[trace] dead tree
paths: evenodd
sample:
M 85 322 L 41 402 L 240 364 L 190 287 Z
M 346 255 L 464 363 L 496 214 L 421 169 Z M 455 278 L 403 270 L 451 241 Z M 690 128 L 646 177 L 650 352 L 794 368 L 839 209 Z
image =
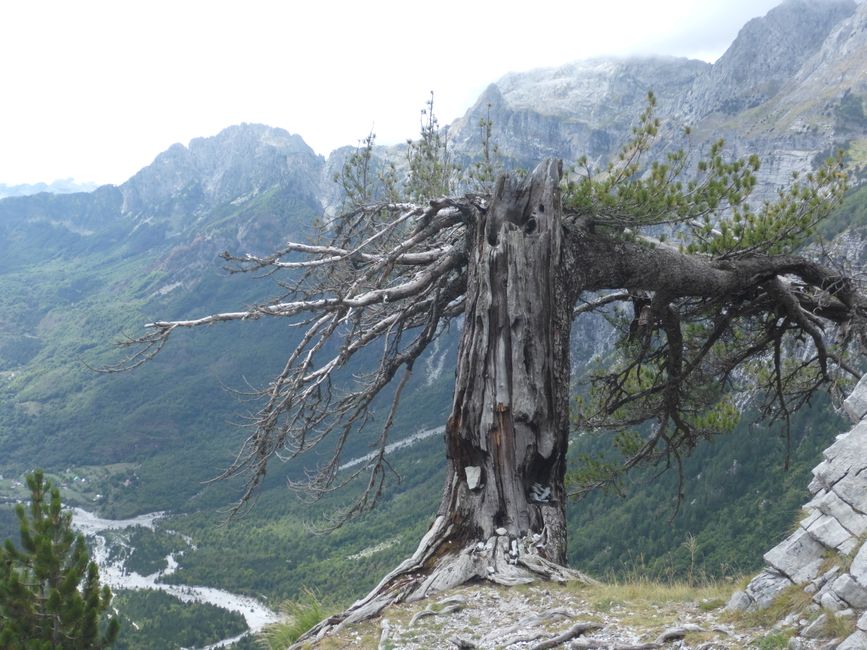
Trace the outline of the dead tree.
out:
M 570 381 L 570 332 L 574 317 L 613 301 L 633 305 L 634 316 L 625 320 L 621 348 L 610 357 L 610 367 L 594 378 L 595 398 L 578 417 L 584 427 L 646 427 L 621 438 L 622 463 L 585 474 L 587 487 L 606 483 L 640 462 L 676 462 L 703 437 L 716 433 L 728 412 L 724 395 L 737 370 L 760 358 L 767 372 L 757 374 L 776 413 L 785 416 L 819 388 L 835 384 L 842 374 L 856 374 L 846 356 L 863 335 L 867 303 L 849 276 L 789 251 L 826 212 L 845 182 L 831 166 L 809 178 L 777 202 L 754 212 L 746 204 L 757 166 L 751 161 L 724 163 L 718 148 L 699 170 L 706 176 L 683 188 L 672 180 L 685 164 L 677 155 L 640 176 L 636 161 L 654 132 L 654 121 L 643 120 L 644 130 L 603 177 L 589 173 L 564 183 L 561 161 L 547 160 L 523 179 L 503 174 L 490 194 L 437 199 L 428 204 L 386 203 L 358 208 L 331 223 L 316 244 L 290 243 L 270 257 L 225 255 L 236 271 L 295 272 L 283 299 L 242 311 L 219 313 L 193 320 L 152 322 L 134 362 L 156 354 L 174 331 L 226 321 L 277 317 L 292 318 L 303 333 L 280 374 L 265 387 L 255 427 L 226 476 L 247 472 L 246 501 L 260 483 L 272 458 L 292 458 L 327 443 L 331 458 L 300 489 L 322 494 L 365 471 L 366 490 L 335 524 L 372 506 L 386 476 L 385 448 L 401 394 L 415 362 L 451 320 L 462 317 L 454 400 L 446 426 L 447 477 L 436 519 L 415 553 L 348 611 L 323 623 L 313 633 L 373 615 L 395 601 L 417 599 L 476 577 L 511 585 L 541 576 L 560 580 L 580 575 L 566 568 L 565 483 Z M 340 455 L 348 436 L 368 422 L 372 400 L 389 389 L 393 399 L 372 458 L 350 477 L 338 474 Z M 348 388 L 335 386 L 337 376 L 359 351 L 380 346 L 379 364 Z M 681 248 L 640 236 L 639 226 L 680 223 L 692 244 Z

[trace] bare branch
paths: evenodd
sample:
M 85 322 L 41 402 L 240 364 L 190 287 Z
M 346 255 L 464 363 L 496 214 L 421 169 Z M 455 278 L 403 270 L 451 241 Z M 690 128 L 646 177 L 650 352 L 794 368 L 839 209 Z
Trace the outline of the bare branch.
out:
M 629 300 L 631 296 L 629 291 L 624 290 L 622 291 L 613 292 L 576 306 L 573 311 L 573 317 L 577 317 L 581 314 L 596 310 L 611 303 L 616 302 Z

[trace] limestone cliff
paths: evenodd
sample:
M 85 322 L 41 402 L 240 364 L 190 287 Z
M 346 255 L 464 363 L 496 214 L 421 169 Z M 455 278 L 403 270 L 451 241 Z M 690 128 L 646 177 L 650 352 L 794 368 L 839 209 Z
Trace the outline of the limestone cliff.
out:
M 674 57 L 603 58 L 576 62 L 556 68 L 509 74 L 489 86 L 468 113 L 447 128 L 457 156 L 471 157 L 481 151 L 480 119 L 493 120 L 493 135 L 506 165 L 529 167 L 545 157 L 559 157 L 569 161 L 585 155 L 594 163 L 603 163 L 626 141 L 651 89 L 658 98 L 658 112 L 664 123 L 663 148 L 688 147 L 701 151 L 711 142 L 723 138 L 731 155 L 758 154 L 763 161 L 757 198 L 773 197 L 776 189 L 790 183 L 792 172 L 807 172 L 837 147 L 847 150 L 854 165 L 864 164 L 867 127 L 863 105 L 867 92 L 867 4 L 846 0 L 788 0 L 761 17 L 747 23 L 727 51 L 714 64 Z M 685 125 L 693 129 L 689 142 L 680 135 Z
M 867 509 L 867 410 L 867 376 L 864 376 L 844 404 L 844 410 L 856 424 L 850 431 L 839 436 L 834 444 L 825 450 L 822 462 L 813 469 L 814 478 L 809 487 L 813 498 L 803 507 L 804 515 L 794 533 L 765 554 L 766 568 L 751 581 L 745 590 L 734 594 L 729 604 L 729 609 L 742 610 L 760 609 L 770 606 L 783 591 L 796 585 L 812 596 L 813 615 L 806 618 L 793 617 L 789 624 L 798 625 L 798 620 L 811 621 L 798 627 L 802 637 L 819 637 L 829 616 L 857 618 L 856 629 L 837 649 L 853 650 L 867 648 Z

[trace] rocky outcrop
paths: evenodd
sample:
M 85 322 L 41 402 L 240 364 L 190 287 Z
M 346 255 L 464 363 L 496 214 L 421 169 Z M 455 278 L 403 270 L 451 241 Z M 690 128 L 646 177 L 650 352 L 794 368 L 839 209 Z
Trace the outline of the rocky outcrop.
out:
M 478 126 L 481 119 L 490 119 L 493 124 L 493 137 L 507 166 L 533 167 L 539 160 L 551 157 L 572 161 L 585 154 L 593 162 L 605 161 L 625 142 L 636 119 L 646 105 L 647 91 L 653 90 L 662 108 L 672 107 L 711 66 L 706 62 L 670 57 L 637 57 L 625 59 L 600 58 L 576 62 L 556 68 L 509 74 L 487 88 L 467 114 L 449 127 L 449 136 L 459 154 L 475 157 L 481 149 L 481 132 Z
M 645 106 L 647 91 L 653 89 L 664 125 L 660 154 L 679 146 L 700 151 L 719 138 L 726 140 L 728 153 L 736 157 L 757 153 L 763 162 L 755 200 L 775 199 L 777 189 L 791 184 L 792 173 L 804 174 L 838 147 L 849 148 L 854 166 L 863 164 L 860 142 L 867 136 L 863 105 L 867 92 L 867 4 L 847 0 L 787 0 L 766 14 L 747 23 L 727 51 L 715 64 L 673 57 L 598 58 L 552 68 L 509 74 L 489 86 L 467 114 L 447 128 L 458 157 L 477 157 L 481 149 L 480 119 L 493 121 L 493 137 L 506 166 L 532 168 L 541 158 L 558 157 L 570 162 L 586 155 L 592 164 L 604 164 L 630 136 L 630 129 Z M 693 128 L 689 142 L 681 136 L 683 125 Z
M 120 218 L 131 227 L 137 250 L 161 247 L 169 249 L 153 267 L 171 273 L 165 284 L 190 288 L 204 270 L 213 268 L 216 257 L 224 250 L 251 252 L 271 251 L 278 241 L 308 227 L 310 220 L 321 212 L 320 193 L 321 174 L 325 163 L 299 136 L 278 128 L 255 124 L 241 124 L 226 128 L 215 136 L 193 139 L 188 146 L 174 144 L 117 189 L 123 196 Z
M 822 2 L 807 0 L 787 0 L 762 17 L 750 20 L 740 31 L 734 42 L 705 75 L 698 79 L 688 95 L 684 99 L 685 114 L 693 122 L 713 112 L 734 114 L 759 105 L 774 96 L 822 46 L 829 34 L 839 22 L 852 14 L 856 6 L 854 0 L 829 0 Z
M 676 598 L 669 597 L 666 586 L 604 585 L 577 587 L 573 584 L 544 583 L 517 589 L 477 582 L 451 590 L 437 601 L 425 600 L 389 607 L 380 618 L 341 628 L 328 636 L 329 646 L 348 649 L 395 648 L 410 650 L 473 648 L 478 650 L 568 648 L 594 650 L 732 650 L 760 647 L 768 630 L 732 624 L 723 610 L 701 590 L 686 595 L 680 586 Z M 648 597 L 648 586 L 659 599 Z
M 856 630 L 839 648 L 867 648 L 867 509 L 867 381 L 865 375 L 844 403 L 843 409 L 855 424 L 850 431 L 837 437 L 836 441 L 824 451 L 822 461 L 813 470 L 813 479 L 809 486 L 812 498 L 804 507 L 804 515 L 797 528 L 790 536 L 765 554 L 766 567 L 745 589 L 734 594 L 729 604 L 730 609 L 748 610 L 768 607 L 785 589 L 798 585 L 811 595 L 814 611 L 824 610 L 823 615 L 858 616 Z M 802 635 L 812 636 L 814 626 L 805 626 L 801 631 Z
M 289 187 L 301 194 L 317 195 L 323 161 L 301 138 L 282 129 L 254 124 L 242 124 L 229 127 L 212 137 L 193 139 L 188 146 L 176 144 L 157 156 L 153 163 L 136 174 L 120 187 L 124 197 L 124 213 L 140 217 L 165 216 L 182 213 L 189 221 L 190 215 L 198 214 L 230 201 L 238 201 L 257 196 L 274 187 Z
M 789 111 L 788 123 L 793 124 L 800 115 L 804 125 L 809 115 L 826 118 L 825 127 L 844 135 L 863 130 L 863 105 L 859 112 L 854 102 L 862 103 L 867 90 L 867 67 L 864 63 L 867 52 L 867 4 L 861 2 L 852 14 L 835 25 L 819 48 L 809 57 L 781 91 L 776 99 L 774 109 L 780 111 Z M 851 102 L 850 108 L 855 110 L 845 110 Z

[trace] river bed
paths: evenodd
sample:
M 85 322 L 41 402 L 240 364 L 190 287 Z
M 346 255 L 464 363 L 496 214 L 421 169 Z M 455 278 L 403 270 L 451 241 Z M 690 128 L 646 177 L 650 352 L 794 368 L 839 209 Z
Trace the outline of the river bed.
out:
M 161 578 L 174 572 L 178 566 L 175 552 L 166 557 L 166 569 L 146 576 L 126 570 L 124 558 L 112 562 L 106 537 L 100 533 L 138 527 L 153 529 L 156 521 L 167 516 L 162 512 L 150 513 L 133 518 L 120 520 L 104 519 L 80 508 L 73 508 L 73 527 L 90 538 L 94 559 L 99 566 L 101 582 L 116 590 L 159 589 L 185 602 L 197 602 L 211 604 L 226 610 L 239 613 L 244 617 L 250 633 L 258 633 L 266 626 L 279 620 L 280 616 L 256 599 L 212 587 L 169 584 L 161 582 Z M 203 650 L 228 646 L 246 635 L 242 635 L 206 646 Z

